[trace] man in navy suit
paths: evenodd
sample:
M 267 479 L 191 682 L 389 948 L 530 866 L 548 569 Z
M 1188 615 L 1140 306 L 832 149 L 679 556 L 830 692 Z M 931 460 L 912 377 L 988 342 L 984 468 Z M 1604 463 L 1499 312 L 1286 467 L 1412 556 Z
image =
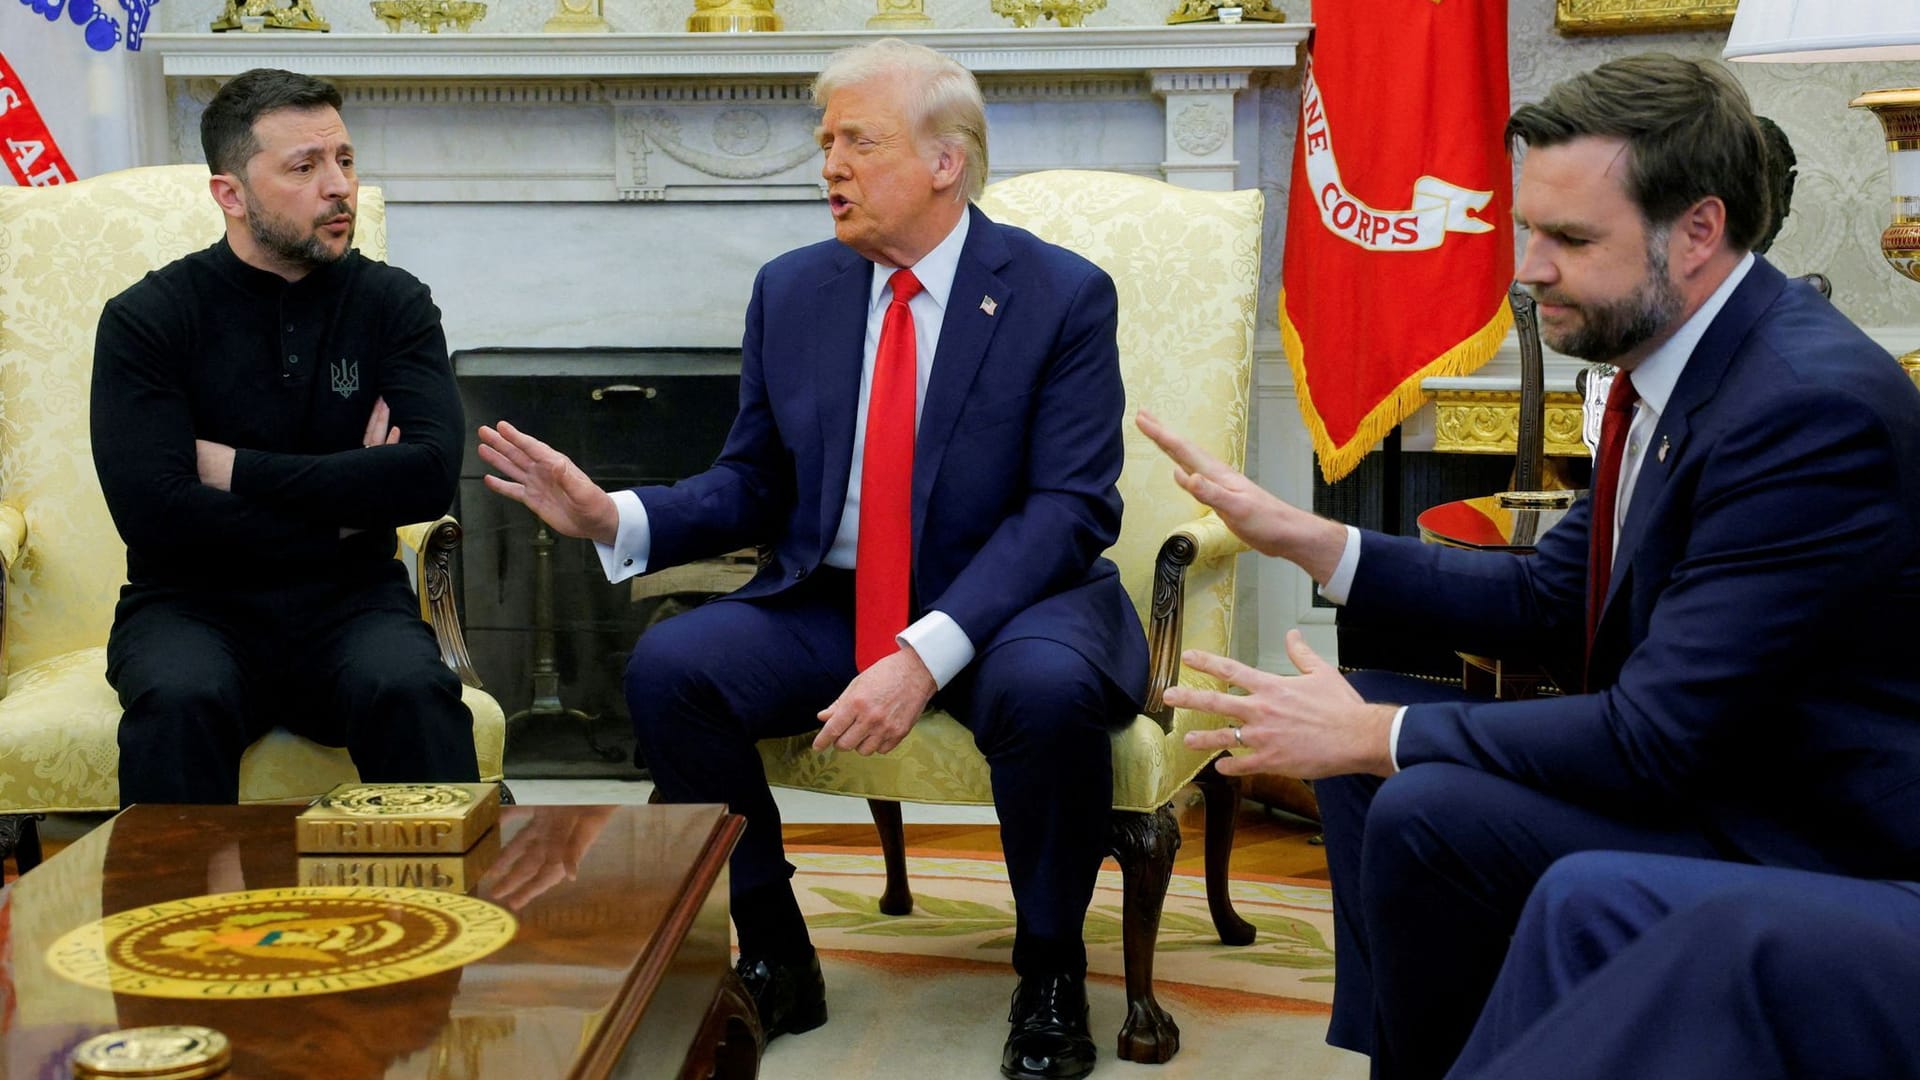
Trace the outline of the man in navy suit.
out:
M 1145 416 L 1141 424 L 1178 462 L 1177 480 L 1259 550 L 1295 561 L 1356 619 L 1414 629 L 1477 653 L 1536 659 L 1558 673 L 1568 696 L 1525 701 L 1468 701 L 1452 688 L 1376 674 L 1347 680 L 1290 634 L 1289 653 L 1303 677 L 1275 677 L 1208 655 L 1187 662 L 1250 691 L 1248 697 L 1170 690 L 1168 701 L 1236 716 L 1245 726 L 1187 736 L 1190 746 L 1248 750 L 1222 772 L 1270 771 L 1317 780 L 1335 898 L 1338 977 L 1329 1041 L 1373 1056 L 1376 1076 L 1441 1076 L 1470 1033 L 1529 889 L 1559 855 L 1598 847 L 1682 854 L 1867 876 L 1910 877 L 1920 871 L 1920 681 L 1908 631 L 1920 616 L 1920 396 L 1887 355 L 1818 295 L 1749 252 L 1769 221 L 1764 141 L 1741 87 L 1719 65 L 1656 55 L 1622 59 L 1566 81 L 1509 119 L 1508 140 L 1525 146 L 1514 216 L 1529 233 L 1518 274 L 1538 298 L 1543 337 L 1559 351 L 1616 366 L 1614 469 L 1596 465 L 1596 492 L 1612 489 L 1611 513 L 1584 499 L 1524 558 L 1454 549 L 1350 529 L 1280 502 Z
M 825 113 L 818 131 L 836 239 L 779 256 L 760 271 L 746 317 L 739 416 L 713 469 L 674 485 L 606 494 L 561 455 L 506 423 L 480 430 L 492 488 L 525 503 L 561 533 L 595 539 L 612 580 L 760 543 L 772 556 L 746 587 L 649 630 L 634 649 L 626 687 L 643 755 L 668 801 L 726 802 L 749 823 L 730 865 L 741 974 L 756 997 L 768 1035 L 808 1030 L 826 1021 L 824 989 L 783 855 L 779 818 L 753 743 L 818 728 L 814 748 L 884 754 L 901 740 L 931 701 L 968 726 L 989 763 L 1017 914 L 1014 964 L 1020 977 L 1001 1069 L 1010 1077 L 1075 1077 L 1091 1071 L 1081 928 L 1107 842 L 1111 784 L 1109 730 L 1136 712 L 1145 685 L 1145 635 L 1105 551 L 1120 528 L 1123 396 L 1115 337 L 1117 296 L 1108 275 L 1078 256 L 990 220 L 969 205 L 987 176 L 985 111 L 974 77 L 958 64 L 920 46 L 886 40 L 837 55 L 814 85 Z
M 1814 1076 L 1836 1080 L 1882 1080 L 1920 1075 L 1920 1028 L 1913 1019 L 1920 1002 L 1920 883 L 1871 880 L 1683 857 L 1616 852 L 1586 852 L 1565 857 L 1548 869 L 1525 906 L 1493 994 L 1449 1078 L 1483 1080 L 1740 1077 L 1744 1080 Z

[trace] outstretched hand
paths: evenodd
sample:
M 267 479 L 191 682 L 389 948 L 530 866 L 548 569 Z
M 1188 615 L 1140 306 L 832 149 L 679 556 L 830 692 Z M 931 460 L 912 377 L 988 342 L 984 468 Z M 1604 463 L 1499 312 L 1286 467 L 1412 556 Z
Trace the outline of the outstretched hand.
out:
M 490 490 L 524 504 L 552 528 L 564 535 L 613 544 L 617 537 L 620 517 L 611 496 L 587 477 L 567 456 L 502 420 L 495 427 L 480 426 L 478 454 L 485 463 L 501 475 L 487 475 L 483 481 Z
M 1292 561 L 1323 586 L 1331 578 L 1339 564 L 1349 536 L 1344 525 L 1296 507 L 1262 489 L 1242 473 L 1213 456 L 1142 409 L 1136 415 L 1136 425 L 1175 461 L 1175 483 L 1214 511 L 1227 528 L 1256 551 Z
M 1235 723 L 1230 727 L 1188 732 L 1184 742 L 1189 749 L 1241 751 L 1216 763 L 1222 775 L 1271 773 L 1306 779 L 1356 773 L 1386 776 L 1393 771 L 1388 737 L 1396 706 L 1368 704 L 1338 671 L 1316 654 L 1297 629 L 1287 633 L 1287 654 L 1302 674 L 1295 676 L 1274 675 L 1216 654 L 1193 650 L 1183 653 L 1184 664 L 1246 691 L 1244 696 L 1177 685 L 1164 692 L 1168 705 L 1222 715 Z
M 1299 511 L 1254 483 L 1241 472 L 1209 454 L 1198 445 L 1170 428 L 1150 413 L 1141 409 L 1136 416 L 1136 425 L 1174 461 L 1176 483 L 1203 504 L 1211 508 L 1234 533 L 1258 552 L 1272 556 L 1288 556 L 1288 515 Z

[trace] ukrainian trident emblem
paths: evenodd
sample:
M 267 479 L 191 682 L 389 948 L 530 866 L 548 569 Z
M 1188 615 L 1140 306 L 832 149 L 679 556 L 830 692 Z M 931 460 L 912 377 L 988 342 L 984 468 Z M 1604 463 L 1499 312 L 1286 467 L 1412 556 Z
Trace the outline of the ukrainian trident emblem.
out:
M 330 364 L 331 389 L 345 398 L 350 398 L 360 387 L 357 362 L 351 362 L 343 357 L 338 364 Z

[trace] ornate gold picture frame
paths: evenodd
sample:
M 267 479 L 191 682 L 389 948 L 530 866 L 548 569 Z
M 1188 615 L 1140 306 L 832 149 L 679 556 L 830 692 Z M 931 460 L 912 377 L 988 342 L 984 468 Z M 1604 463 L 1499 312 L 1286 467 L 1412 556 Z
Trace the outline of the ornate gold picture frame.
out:
M 1556 0 L 1556 29 L 1563 34 L 1603 34 L 1694 31 L 1724 29 L 1731 25 L 1738 0 Z

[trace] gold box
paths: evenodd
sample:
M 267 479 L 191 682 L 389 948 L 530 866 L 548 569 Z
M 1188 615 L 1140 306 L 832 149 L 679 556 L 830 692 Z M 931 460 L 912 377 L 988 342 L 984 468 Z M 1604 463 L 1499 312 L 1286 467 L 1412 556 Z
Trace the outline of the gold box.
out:
M 463 854 L 498 822 L 500 803 L 498 784 L 425 783 L 421 784 L 375 784 L 351 783 L 338 786 L 296 817 L 296 849 L 300 854 L 365 855 Z
M 353 855 L 349 854 L 301 855 L 298 860 L 298 882 L 303 886 L 413 888 L 469 894 L 500 853 L 499 829 L 489 829 L 465 854 L 385 855 Z

